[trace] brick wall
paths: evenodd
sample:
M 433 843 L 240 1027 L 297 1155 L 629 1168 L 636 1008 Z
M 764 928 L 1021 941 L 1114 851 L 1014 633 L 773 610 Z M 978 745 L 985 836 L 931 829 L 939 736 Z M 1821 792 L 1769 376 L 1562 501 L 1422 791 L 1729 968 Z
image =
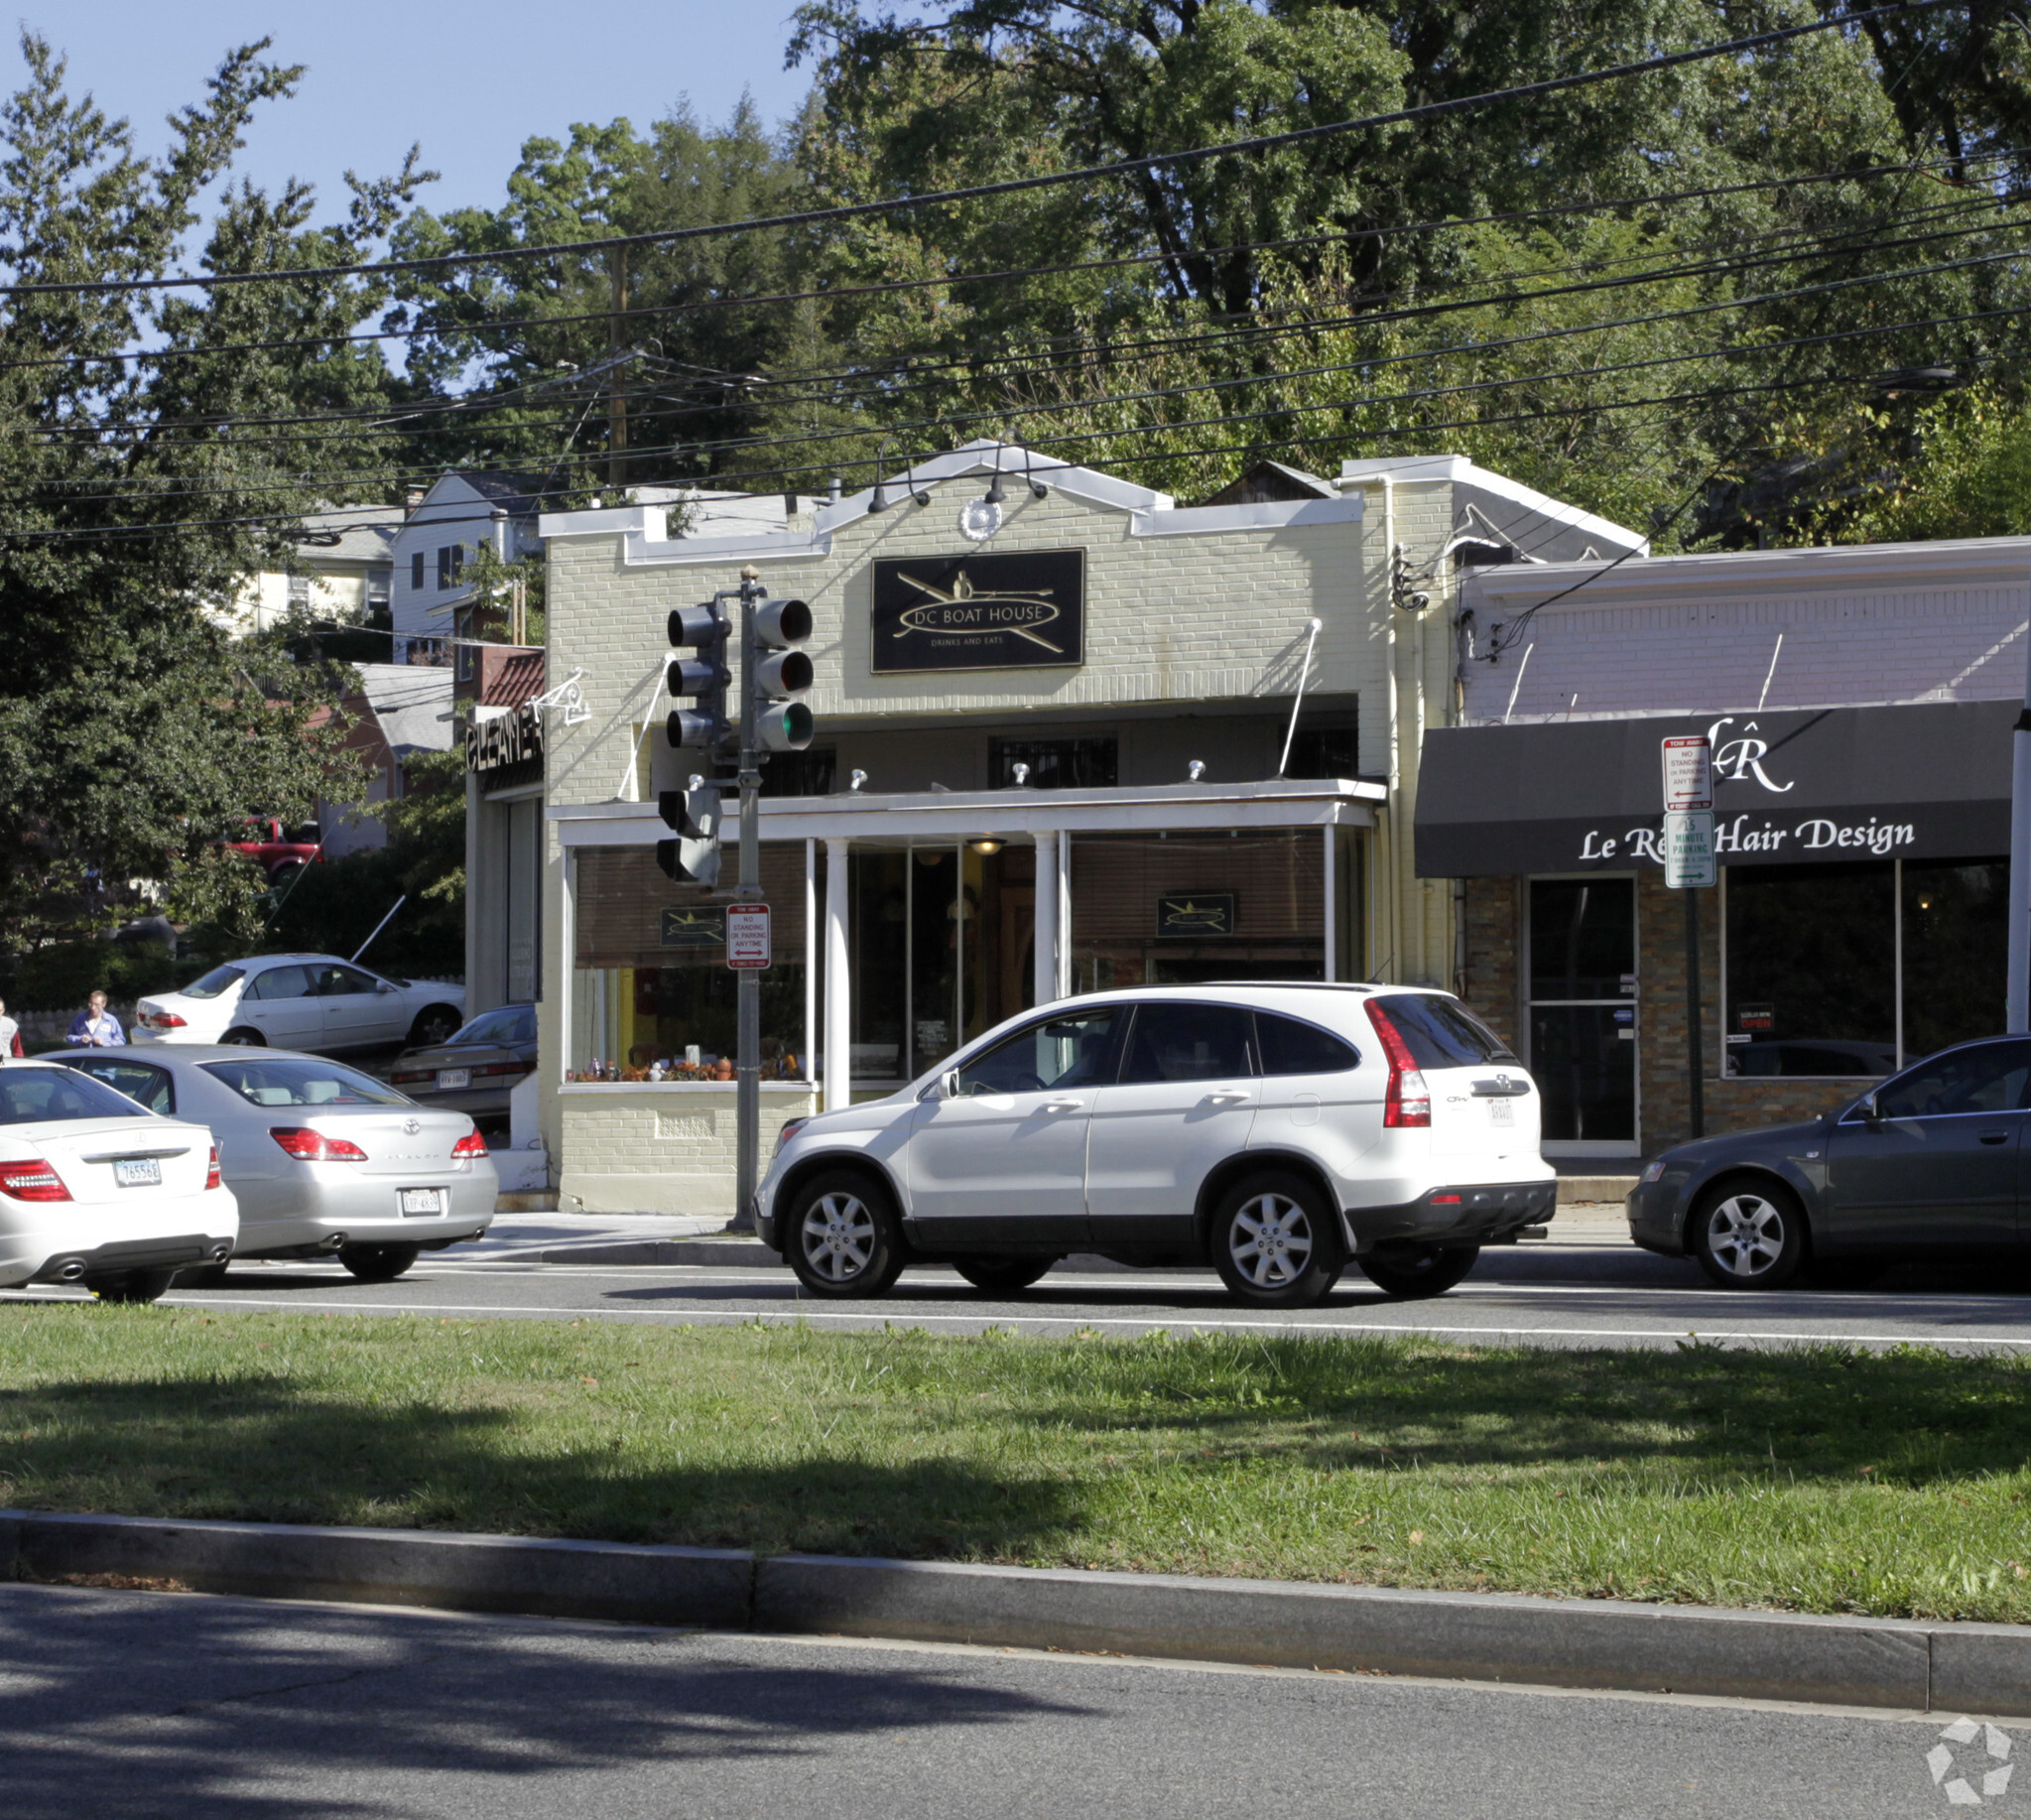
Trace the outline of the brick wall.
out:
M 1464 881 L 1466 938 L 1464 976 L 1456 988 L 1465 1003 L 1520 1054 L 1523 1040 L 1519 970 L 1521 936 L 1524 925 L 1520 899 L 1527 881 L 1507 876 L 1469 878 Z
M 563 1089 L 554 1099 L 562 1141 L 561 1210 L 591 1213 L 667 1213 L 731 1216 L 734 1211 L 736 1156 L 735 1087 L 669 1085 L 659 1087 L 612 1085 Z M 760 1155 L 767 1160 L 783 1122 L 818 1110 L 816 1096 L 809 1090 L 764 1087 L 761 1098 Z

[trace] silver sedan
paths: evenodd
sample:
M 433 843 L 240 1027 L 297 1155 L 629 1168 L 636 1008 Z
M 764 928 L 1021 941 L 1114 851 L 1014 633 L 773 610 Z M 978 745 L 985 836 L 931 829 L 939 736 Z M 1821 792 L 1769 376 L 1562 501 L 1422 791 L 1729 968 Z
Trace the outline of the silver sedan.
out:
M 331 1256 L 361 1281 L 389 1281 L 410 1267 L 421 1251 L 481 1237 L 493 1219 L 498 1179 L 483 1139 L 468 1115 L 422 1107 L 386 1084 L 324 1057 L 223 1045 L 182 1045 L 158 1048 L 69 1051 L 47 1057 L 100 1081 L 151 1111 L 208 1127 L 217 1143 L 222 1174 L 239 1205 L 240 1231 L 233 1260 Z M 204 1271 L 199 1279 L 222 1280 L 226 1265 Z

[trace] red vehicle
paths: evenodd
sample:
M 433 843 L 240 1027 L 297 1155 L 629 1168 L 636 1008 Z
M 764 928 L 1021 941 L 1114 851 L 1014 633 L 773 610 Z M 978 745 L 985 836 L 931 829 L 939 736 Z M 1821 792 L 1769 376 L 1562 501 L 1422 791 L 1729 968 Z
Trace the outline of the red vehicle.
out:
M 242 839 L 220 844 L 261 865 L 272 887 L 285 884 L 305 866 L 319 859 L 321 848 L 321 830 L 317 823 L 304 824 L 290 831 L 275 817 L 249 820 Z

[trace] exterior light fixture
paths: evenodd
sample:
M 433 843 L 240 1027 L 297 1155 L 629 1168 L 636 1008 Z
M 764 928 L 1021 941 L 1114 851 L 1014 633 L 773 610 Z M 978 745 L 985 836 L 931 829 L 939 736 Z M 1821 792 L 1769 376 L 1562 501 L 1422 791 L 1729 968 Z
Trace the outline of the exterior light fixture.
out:
M 878 452 L 876 464 L 877 476 L 868 510 L 873 514 L 887 509 L 891 502 L 888 497 L 886 483 L 881 473 L 892 439 L 884 441 Z M 915 481 L 913 464 L 906 460 L 905 491 L 919 506 L 929 506 L 931 499 L 928 490 L 921 489 Z
M 984 837 L 968 843 L 969 850 L 981 856 L 991 856 L 1001 850 L 1005 844 L 1000 838 Z
M 1189 781 L 1197 783 L 1202 781 L 1206 767 L 1205 760 L 1195 759 L 1190 761 L 1188 769 Z
M 851 771 L 849 783 L 849 793 L 858 793 L 862 791 L 868 780 L 868 773 L 863 769 L 856 768 Z
M 1015 787 L 1022 788 L 1027 786 L 1031 770 L 1030 765 L 1024 762 L 1016 762 L 1012 767 L 1012 774 Z

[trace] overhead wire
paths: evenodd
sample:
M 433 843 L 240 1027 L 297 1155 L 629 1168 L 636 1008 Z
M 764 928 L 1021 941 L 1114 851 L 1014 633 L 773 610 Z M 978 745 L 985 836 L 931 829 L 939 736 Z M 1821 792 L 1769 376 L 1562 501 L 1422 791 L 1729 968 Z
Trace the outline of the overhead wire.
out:
M 460 267 L 683 241 L 904 212 L 1257 153 L 1345 134 L 1419 122 L 1766 49 L 1831 30 L 1846 30 L 1895 15 L 1935 11 L 1961 0 L 1891 0 L 1891 4 L 1837 14 L 1726 41 L 1522 84 L 1270 134 L 947 190 L 742 220 L 532 246 L 264 272 L 174 275 L 147 279 L 0 284 L 0 296 L 101 294 L 375 276 L 396 272 Z
M 1985 223 L 1888 239 L 1872 238 L 1860 247 L 1811 245 L 1761 253 L 1743 260 L 1673 266 L 1571 285 L 1535 287 L 1484 298 L 1459 299 L 1266 325 L 1089 349 L 1077 366 L 1086 367 L 1094 355 L 1110 360 L 1172 347 L 1198 348 L 1352 327 L 1367 327 L 1496 307 L 1514 308 L 1539 301 L 1745 271 L 1855 251 L 1880 253 L 1997 230 L 1998 223 Z M 448 421 L 514 407 L 517 399 L 539 390 L 560 390 L 584 381 L 573 377 L 530 379 L 496 393 L 459 395 L 290 416 L 223 416 L 37 426 L 31 433 L 43 437 L 98 438 L 126 433 L 153 439 L 159 448 L 182 447 L 163 438 L 163 431 L 223 429 L 242 433 L 229 439 L 239 447 L 318 441 L 313 435 L 270 439 L 243 433 L 279 427 L 351 423 L 395 434 L 441 435 Z M 1882 273 L 1866 273 L 1821 285 L 1715 300 L 1675 310 L 1567 325 L 1519 337 L 1374 357 L 1379 365 L 1512 345 L 1520 340 L 1556 338 L 1794 300 L 1831 290 L 1930 276 L 2002 262 L 2019 255 L 2014 250 Z M 772 392 L 771 402 L 832 406 L 868 398 L 890 400 L 912 388 L 901 381 L 921 367 L 905 367 L 900 373 L 871 370 L 854 376 L 868 381 L 861 391 L 798 396 Z M 982 358 L 988 365 L 1017 360 L 1028 377 L 1063 369 L 1037 363 L 1025 345 L 1005 345 Z M 632 400 L 657 397 L 655 386 L 603 390 Z M 718 403 L 675 406 L 678 411 L 709 411 L 729 408 Z M 1838 237 L 1846 238 L 1866 230 L 1842 228 Z M 737 441 L 699 446 L 721 448 L 744 446 Z M 535 420 L 534 428 L 566 420 Z M 1250 377 L 1209 383 L 1248 383 Z M 976 381 L 983 376 L 975 367 L 967 370 Z M 813 382 L 802 376 L 783 384 Z

